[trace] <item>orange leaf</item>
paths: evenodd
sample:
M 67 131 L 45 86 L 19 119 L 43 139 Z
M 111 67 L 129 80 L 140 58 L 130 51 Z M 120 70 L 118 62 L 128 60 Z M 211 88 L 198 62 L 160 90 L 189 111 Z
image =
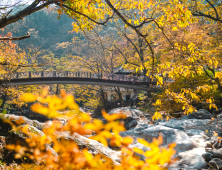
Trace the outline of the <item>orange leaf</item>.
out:
M 38 113 L 45 115 L 47 115 L 49 113 L 49 109 L 48 108 L 41 105 L 41 104 L 36 103 L 32 105 L 31 108 L 32 111 Z

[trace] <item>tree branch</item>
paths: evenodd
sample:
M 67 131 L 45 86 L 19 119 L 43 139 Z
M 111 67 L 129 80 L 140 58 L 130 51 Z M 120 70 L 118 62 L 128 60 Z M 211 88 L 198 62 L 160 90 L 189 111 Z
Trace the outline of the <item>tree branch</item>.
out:
M 216 18 L 219 19 L 218 14 L 216 9 L 213 5 L 209 0 L 206 0 L 214 10 L 216 15 Z
M 140 65 L 130 62 L 129 62 L 125 56 L 119 48 L 114 44 L 114 46 L 124 58 L 126 63 L 134 65 L 140 67 Z
M 138 28 L 143 26 L 144 24 L 149 23 L 155 20 L 152 18 L 146 18 L 142 23 L 134 27 Z M 148 21 L 146 20 L 151 19 Z
M 91 18 L 85 14 L 82 13 L 71 8 L 66 5 L 62 4 L 62 6 L 59 2 L 55 4 L 57 4 L 57 5 L 61 7 L 61 6 L 76 13 L 85 17 L 91 21 L 99 25 L 102 25 L 107 26 L 105 25 L 112 17 L 113 19 L 114 13 L 113 14 L 111 17 L 107 17 L 105 21 L 103 22 L 99 22 Z
M 59 1 L 55 0 L 50 0 L 46 1 L 40 5 L 39 6 L 40 2 L 44 2 L 41 0 L 35 0 L 32 4 L 27 7 L 19 12 L 13 15 L 8 17 L 6 16 L 5 16 L 0 19 L 0 28 L 2 28 L 21 19 L 24 18 L 24 17 L 36 12 L 48 6 L 48 5 L 53 4 Z M 66 0 L 61 0 L 64 1 Z
M 17 40 L 22 40 L 30 37 L 30 35 L 28 32 L 27 35 L 20 37 L 0 37 L 0 40 L 10 40 L 8 41 Z
M 200 16 L 208 18 L 218 22 L 222 23 L 222 19 L 216 18 L 210 15 L 205 14 L 201 12 L 195 12 L 197 13 L 192 13 L 193 16 Z
M 105 1 L 110 8 L 114 11 L 125 24 L 131 28 L 140 36 L 144 39 L 146 43 L 147 43 L 152 55 L 152 76 L 154 73 L 155 57 L 154 51 L 151 45 L 146 38 L 146 36 L 141 33 L 136 27 L 136 26 L 133 25 L 129 23 L 119 11 L 113 6 L 109 0 L 105 0 Z

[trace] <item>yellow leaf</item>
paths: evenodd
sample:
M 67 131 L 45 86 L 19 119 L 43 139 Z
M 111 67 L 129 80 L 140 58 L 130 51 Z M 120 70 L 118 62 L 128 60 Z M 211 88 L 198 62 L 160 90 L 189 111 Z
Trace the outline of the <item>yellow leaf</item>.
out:
M 139 154 L 142 154 L 143 156 L 144 152 L 142 149 L 137 148 L 133 148 L 133 151 Z
M 161 100 L 159 98 L 156 102 L 156 105 L 161 105 Z
M 91 118 L 87 113 L 82 113 L 80 116 L 80 121 L 83 122 L 88 122 L 92 119 Z
M 36 101 L 36 96 L 30 93 L 26 93 L 22 94 L 22 95 L 20 99 L 25 102 L 32 102 Z
M 149 143 L 145 140 L 141 138 L 138 138 L 138 142 L 142 144 L 147 147 L 149 147 Z
M 104 118 L 108 121 L 113 121 L 118 119 L 122 119 L 126 118 L 126 115 L 119 113 L 121 114 L 110 114 L 112 115 L 107 114 L 105 110 L 103 110 L 101 111 Z
M 124 137 L 122 143 L 125 144 L 131 144 L 133 142 L 133 138 L 131 137 Z
M 49 113 L 49 109 L 48 108 L 41 105 L 41 104 L 36 103 L 34 104 L 30 107 L 33 112 L 39 113 L 45 115 L 47 115 Z

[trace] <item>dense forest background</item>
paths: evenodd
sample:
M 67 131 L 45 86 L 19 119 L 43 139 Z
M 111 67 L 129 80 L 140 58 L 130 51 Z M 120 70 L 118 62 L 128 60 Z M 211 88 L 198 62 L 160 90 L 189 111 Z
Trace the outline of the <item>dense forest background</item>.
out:
M 68 54 L 82 56 L 86 54 L 89 47 L 81 48 L 83 47 L 77 49 L 77 45 L 84 44 L 87 46 L 88 41 L 92 40 L 92 36 L 86 36 L 83 32 L 79 32 L 73 31 L 73 24 L 74 20 L 66 15 L 57 16 L 58 14 L 53 7 L 48 9 L 44 9 L 26 17 L 22 20 L 18 22 L 12 24 L 4 28 L 4 31 L 0 30 L 1 32 L 5 34 L 9 32 L 13 33 L 13 36 L 18 37 L 21 35 L 25 35 L 28 31 L 30 33 L 31 37 L 22 41 L 18 41 L 18 46 L 24 50 L 29 49 L 34 49 L 41 53 L 41 55 L 46 55 L 52 52 L 57 58 L 64 57 Z M 118 40 L 118 36 L 116 28 L 110 23 L 108 27 L 103 27 L 99 30 L 96 30 L 101 37 L 112 34 Z M 72 42 L 75 42 L 75 46 L 74 48 Z

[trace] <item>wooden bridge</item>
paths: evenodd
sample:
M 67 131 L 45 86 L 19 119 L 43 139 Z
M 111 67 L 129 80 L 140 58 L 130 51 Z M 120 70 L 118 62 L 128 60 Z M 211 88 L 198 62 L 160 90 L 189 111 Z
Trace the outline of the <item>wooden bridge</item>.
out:
M 77 84 L 100 85 L 111 86 L 122 87 L 127 88 L 154 92 L 159 90 L 156 88 L 151 87 L 155 85 L 156 85 L 156 81 L 152 81 L 149 76 L 143 76 L 129 75 L 117 74 L 97 73 L 85 72 L 55 71 L 42 71 L 40 72 L 17 72 L 7 77 L 8 79 L 3 78 L 2 77 L 0 81 L 1 85 L 7 86 L 24 85 L 47 84 Z

